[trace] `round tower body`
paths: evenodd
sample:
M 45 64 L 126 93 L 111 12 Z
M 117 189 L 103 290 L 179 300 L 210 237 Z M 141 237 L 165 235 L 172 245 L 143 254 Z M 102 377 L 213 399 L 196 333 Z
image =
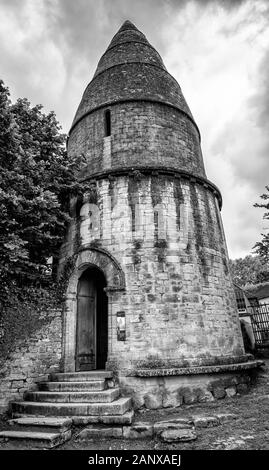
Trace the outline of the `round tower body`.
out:
M 194 367 L 227 365 L 246 361 L 232 281 L 230 276 L 227 251 L 220 212 L 222 202 L 220 192 L 206 177 L 200 143 L 199 131 L 177 82 L 167 71 L 158 53 L 132 23 L 125 22 L 100 60 L 95 75 L 85 91 L 71 128 L 68 143 L 68 153 L 74 157 L 81 156 L 83 161 L 79 178 L 85 182 L 86 188 L 83 200 L 71 200 L 72 221 L 61 253 L 60 272 L 64 273 L 69 268 L 70 279 L 68 284 L 64 328 L 64 346 L 63 361 L 65 370 L 83 370 L 97 367 L 100 350 L 106 355 L 101 367 L 115 370 L 126 387 L 141 390 L 141 385 L 134 384 L 137 377 L 165 376 L 169 372 Z M 106 302 L 96 294 L 95 300 L 97 307 L 87 307 L 95 309 L 95 340 L 77 338 L 78 321 L 82 332 L 83 316 L 78 298 L 78 282 L 86 269 L 98 285 L 101 271 L 105 284 Z M 85 342 L 79 359 L 77 344 L 80 340 Z M 107 307 L 107 313 L 100 314 L 100 304 Z

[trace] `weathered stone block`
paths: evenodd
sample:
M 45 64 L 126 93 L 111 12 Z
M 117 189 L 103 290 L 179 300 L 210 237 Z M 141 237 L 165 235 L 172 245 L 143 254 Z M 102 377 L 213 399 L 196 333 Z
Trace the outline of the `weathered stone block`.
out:
M 174 419 L 163 421 L 158 422 L 154 424 L 153 429 L 154 433 L 157 437 L 161 435 L 163 431 L 170 430 L 191 429 L 193 428 L 193 420 L 191 419 L 186 419 L 180 418 L 178 419 Z
M 132 402 L 134 410 L 138 410 L 142 408 L 145 404 L 144 394 L 143 394 L 139 392 L 137 393 L 132 393 L 128 396 L 132 396 Z
M 215 387 L 217 388 L 213 388 L 213 392 L 212 392 L 215 399 L 221 399 L 225 397 L 226 396 L 226 392 L 224 388 L 222 387 Z
M 241 383 L 237 385 L 237 392 L 240 394 L 244 394 L 248 392 L 248 385 L 244 383 Z
M 205 389 L 202 389 L 198 396 L 198 402 L 202 402 L 200 403 L 206 402 L 210 402 L 214 401 L 214 398 L 211 392 Z
M 166 391 L 168 392 L 164 393 L 163 400 L 163 407 L 166 408 L 170 407 L 175 408 L 181 406 L 183 402 L 183 397 L 176 391 L 170 392 L 172 391 Z
M 157 409 L 162 407 L 162 395 L 160 391 L 158 390 L 154 391 L 156 392 L 153 391 L 149 393 L 144 396 L 144 404 L 146 408 L 151 409 Z
M 201 428 L 214 427 L 219 425 L 220 423 L 219 419 L 217 417 L 213 416 L 195 416 L 193 419 L 195 427 L 197 428 Z
M 161 439 L 165 442 L 171 443 L 174 442 L 184 442 L 191 441 L 197 439 L 197 435 L 194 429 L 168 429 L 170 430 L 163 431 L 161 435 Z
M 25 384 L 26 383 L 22 380 L 13 380 L 12 383 L 11 388 L 15 388 L 17 389 L 24 386 Z
M 232 397 L 236 395 L 237 391 L 236 392 L 236 387 L 229 387 L 225 389 L 227 397 Z
M 216 413 L 216 418 L 219 420 L 221 424 L 227 422 L 231 421 L 237 418 L 237 415 L 236 415 L 232 413 L 218 413 L 217 415 Z
M 127 439 L 139 439 L 148 438 L 153 436 L 153 425 L 146 423 L 141 422 L 137 422 L 131 426 L 124 426 L 123 429 L 123 437 Z
M 179 389 L 179 393 L 183 398 L 183 402 L 186 404 L 191 404 L 197 402 L 197 394 L 196 390 L 189 387 L 183 387 Z

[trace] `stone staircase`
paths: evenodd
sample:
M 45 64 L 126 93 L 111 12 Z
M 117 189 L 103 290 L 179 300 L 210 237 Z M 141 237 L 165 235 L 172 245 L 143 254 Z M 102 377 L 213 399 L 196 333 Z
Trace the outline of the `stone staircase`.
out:
M 131 408 L 131 398 L 120 397 L 120 389 L 114 384 L 112 372 L 108 371 L 91 371 L 87 372 L 61 373 L 51 374 L 49 381 L 38 383 L 38 391 L 29 391 L 24 394 L 24 401 L 18 401 L 11 404 L 12 417 L 7 430 L 0 432 L 0 441 L 4 447 L 10 445 L 15 448 L 28 446 L 32 448 L 51 448 L 61 444 L 71 438 L 73 426 L 91 425 L 114 426 L 131 425 L 133 417 L 133 412 Z

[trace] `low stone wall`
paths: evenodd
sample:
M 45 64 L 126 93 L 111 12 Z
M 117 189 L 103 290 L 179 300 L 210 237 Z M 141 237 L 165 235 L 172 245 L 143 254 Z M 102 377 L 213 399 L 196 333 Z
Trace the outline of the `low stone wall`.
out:
M 118 378 L 123 396 L 132 396 L 134 409 L 156 409 L 173 407 L 178 407 L 184 404 L 190 404 L 198 402 L 208 402 L 227 397 L 235 396 L 238 393 L 242 394 L 247 392 L 255 375 L 255 369 L 260 365 L 258 361 L 253 361 L 244 365 L 232 366 L 219 366 L 217 371 L 213 372 L 210 367 L 198 368 L 205 371 L 202 373 L 196 373 L 192 370 L 189 376 L 186 370 L 185 375 L 178 369 L 178 375 L 174 375 L 173 370 L 167 371 L 161 375 L 161 371 L 146 371 L 141 371 L 140 376 L 119 376 Z
M 0 413 L 6 412 L 9 407 L 9 402 L 22 399 L 25 391 L 31 389 L 36 389 L 36 381 L 47 380 L 49 372 L 59 371 L 60 367 L 62 334 L 62 316 L 61 309 L 51 309 L 46 315 L 46 320 L 43 326 L 34 333 L 26 340 L 21 341 L 14 349 L 5 362 L 4 366 L 0 370 Z

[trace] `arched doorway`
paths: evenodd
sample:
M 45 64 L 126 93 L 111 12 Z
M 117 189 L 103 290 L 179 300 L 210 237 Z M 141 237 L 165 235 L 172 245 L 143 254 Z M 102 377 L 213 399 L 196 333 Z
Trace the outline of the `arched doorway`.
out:
M 78 281 L 77 290 L 77 311 L 76 344 L 76 355 L 75 359 L 76 367 L 76 371 L 81 371 L 99 369 L 105 369 L 105 365 L 107 360 L 108 342 L 108 306 L 107 297 L 104 290 L 106 286 L 106 281 L 102 272 L 98 268 L 90 267 L 83 272 Z
M 103 285 L 106 286 L 106 291 L 109 295 L 105 300 L 108 304 L 105 310 L 108 312 L 109 319 L 104 323 L 109 323 L 110 327 L 107 341 L 106 341 L 108 352 L 108 361 L 109 363 L 112 346 L 112 332 L 111 328 L 112 324 L 113 298 L 112 293 L 119 293 L 125 291 L 125 277 L 120 265 L 116 259 L 105 249 L 96 247 L 82 249 L 77 253 L 67 287 L 63 319 L 63 337 L 62 360 L 62 372 L 74 372 L 76 368 L 77 321 L 78 283 L 83 274 L 88 270 L 92 271 L 93 276 L 103 273 L 102 279 Z M 104 359 L 102 366 L 104 368 Z M 101 367 L 99 364 L 95 367 Z

